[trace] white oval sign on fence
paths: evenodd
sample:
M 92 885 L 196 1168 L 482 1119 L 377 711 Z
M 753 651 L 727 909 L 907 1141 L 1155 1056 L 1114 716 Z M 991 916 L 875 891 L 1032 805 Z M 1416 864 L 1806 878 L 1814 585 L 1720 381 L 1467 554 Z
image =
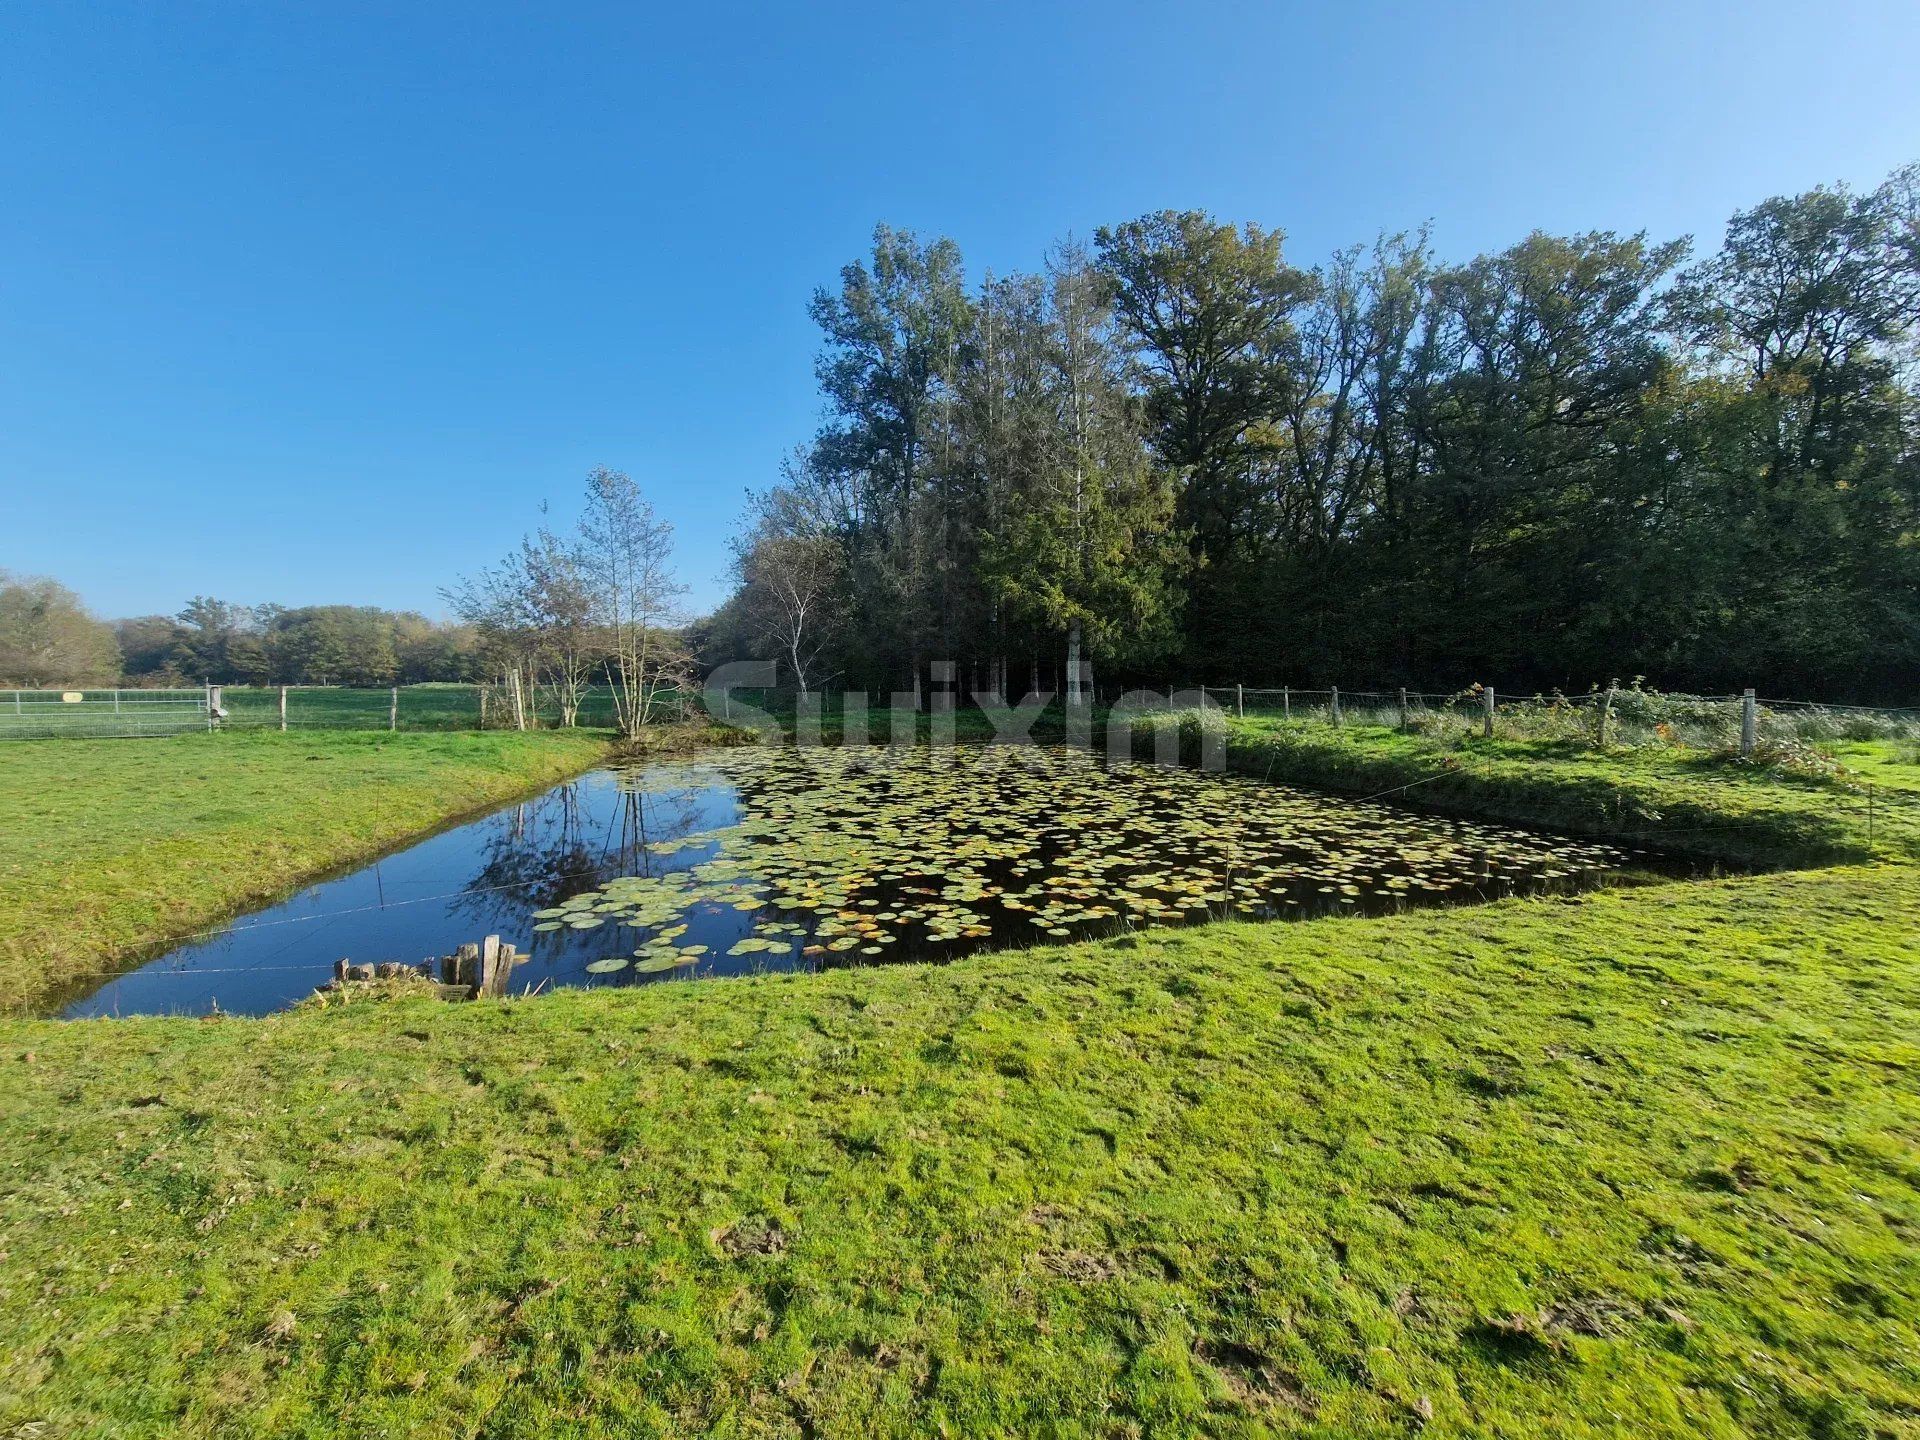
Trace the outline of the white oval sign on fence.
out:
M 84 696 L 82 692 L 64 692 L 61 700 L 65 703 L 80 703 L 84 701 Z

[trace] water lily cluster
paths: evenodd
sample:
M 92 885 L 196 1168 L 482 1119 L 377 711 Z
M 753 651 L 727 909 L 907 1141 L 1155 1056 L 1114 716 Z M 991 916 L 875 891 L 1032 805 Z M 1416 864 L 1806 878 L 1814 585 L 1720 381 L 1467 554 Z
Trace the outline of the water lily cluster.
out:
M 1074 750 L 1003 747 L 939 749 L 742 750 L 685 764 L 684 784 L 730 784 L 740 797 L 741 818 L 734 825 L 651 842 L 643 853 L 691 865 L 619 878 L 536 914 L 536 932 L 607 929 L 623 937 L 589 973 L 693 971 L 716 947 L 689 939 L 689 930 L 731 915 L 747 925 L 723 953 L 790 962 L 936 957 L 966 950 L 1208 918 L 1387 913 L 1421 901 L 1485 898 L 1586 885 L 1620 869 L 1630 856 L 1620 849 L 1325 796 L 1248 779 L 1137 763 L 1117 764 Z M 633 780 L 656 792 L 673 778 L 657 766 Z

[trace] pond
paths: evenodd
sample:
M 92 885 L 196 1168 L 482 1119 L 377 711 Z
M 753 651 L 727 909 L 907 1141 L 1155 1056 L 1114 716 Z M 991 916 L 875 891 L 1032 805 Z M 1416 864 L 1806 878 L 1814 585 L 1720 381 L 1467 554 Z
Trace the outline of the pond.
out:
M 1332 914 L 1379 915 L 1410 906 L 1593 887 L 1646 860 L 1631 851 L 1510 828 L 1454 820 L 1239 777 L 1105 760 L 1074 750 L 1010 747 L 745 749 L 590 774 L 341 874 L 160 955 L 65 1008 L 68 1016 L 146 1013 L 265 1013 L 302 998 L 330 977 L 335 960 L 417 962 L 494 933 L 531 955 L 514 973 L 512 991 L 570 985 L 633 985 L 776 969 L 950 958 L 961 953 L 1216 917 L 1296 918 Z

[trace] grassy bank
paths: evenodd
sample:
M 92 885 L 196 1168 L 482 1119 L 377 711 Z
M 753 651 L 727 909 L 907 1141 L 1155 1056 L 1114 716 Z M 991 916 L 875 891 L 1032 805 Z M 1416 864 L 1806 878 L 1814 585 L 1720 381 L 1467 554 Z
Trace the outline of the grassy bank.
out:
M 18 1007 L 102 968 L 154 941 L 216 923 L 237 906 L 272 896 L 305 879 L 442 823 L 576 772 L 605 752 L 605 736 L 490 732 L 458 734 L 192 734 L 171 739 L 19 742 L 0 753 L 0 1006 Z
M 14 1022 L 0 1032 L 0 1425 L 113 1435 L 1061 1434 L 1901 1435 L 1920 1427 L 1920 1166 L 1920 870 L 1879 867 L 1654 888 L 1358 922 L 1218 926 L 959 964 L 563 995 L 511 1006 L 365 1005 L 258 1021 Z
M 1912 817 L 1916 758 L 1876 744 L 1840 753 L 1847 774 L 1755 767 L 1665 751 L 1612 752 L 1248 722 L 1231 735 L 1241 768 L 1486 815 L 1613 833 L 1690 830 L 1725 858 L 1882 855 L 1881 863 L 1362 920 L 1213 926 L 918 967 L 559 994 L 505 1006 L 373 1001 L 254 1020 L 0 1021 L 0 1435 L 1451 1435 L 1920 1436 L 1920 876 Z M 549 736 L 290 737 L 30 748 L 92 760 L 3 790 L 54 842 L 3 851 L 7 880 L 51 853 L 36 888 L 88 913 L 181 888 L 180 867 L 292 851 L 461 767 L 498 778 L 590 759 L 594 743 Z M 77 866 L 119 804 L 145 817 L 107 865 Z M 139 854 L 188 841 L 205 847 L 166 862 Z
M 1725 756 L 1657 747 L 1601 751 L 1560 741 L 1472 739 L 1448 744 L 1386 728 L 1296 724 L 1251 718 L 1226 722 L 1228 758 L 1236 769 L 1353 794 L 1388 793 L 1405 804 L 1490 819 L 1624 839 L 1648 848 L 1752 865 L 1803 866 L 1879 858 L 1920 859 L 1920 765 L 1903 742 L 1861 742 L 1835 747 L 1834 768 L 1744 763 Z

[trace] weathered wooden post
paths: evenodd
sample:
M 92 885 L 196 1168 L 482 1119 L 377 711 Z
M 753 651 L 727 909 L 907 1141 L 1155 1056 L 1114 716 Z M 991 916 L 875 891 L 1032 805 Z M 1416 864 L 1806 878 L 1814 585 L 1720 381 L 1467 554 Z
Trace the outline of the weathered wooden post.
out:
M 479 967 L 480 947 L 472 942 L 458 946 L 452 954 L 442 957 L 442 982 L 451 987 L 469 987 L 475 984 Z
M 1398 715 L 1399 729 L 1404 733 L 1408 728 L 1409 722 L 1408 699 L 1408 692 L 1405 686 L 1400 686 L 1398 693 Z
M 208 684 L 207 689 L 208 723 L 210 731 L 216 728 L 220 714 L 223 709 L 223 686 Z
M 1492 739 L 1494 735 L 1494 728 L 1496 701 L 1495 687 L 1487 686 L 1483 691 L 1484 722 L 1483 731 L 1485 738 Z
M 1236 683 L 1236 712 L 1237 718 L 1244 718 L 1244 688 L 1242 683 Z
M 390 731 L 397 731 L 397 719 L 399 703 L 399 687 L 396 685 L 391 688 L 390 696 L 389 725 Z
M 1741 724 L 1740 755 L 1742 759 L 1750 759 L 1755 748 L 1757 727 L 1757 702 L 1754 688 L 1748 687 L 1743 691 L 1741 705 Z
M 1283 719 L 1290 720 L 1291 716 L 1290 699 L 1290 687 L 1282 686 L 1283 704 Z
M 279 730 L 284 733 L 288 727 L 288 687 L 282 684 L 279 688 L 278 697 L 278 714 Z
M 1342 713 L 1339 690 L 1336 684 L 1330 688 L 1330 707 L 1331 723 L 1336 727 L 1342 725 Z
M 1606 690 L 1599 716 L 1598 729 L 1598 745 L 1602 750 L 1607 746 L 1609 723 L 1615 695 L 1615 687 L 1610 685 Z
M 503 984 L 501 943 L 499 935 L 490 935 L 485 937 L 480 947 L 475 994 L 477 999 L 499 994 L 499 987 Z

